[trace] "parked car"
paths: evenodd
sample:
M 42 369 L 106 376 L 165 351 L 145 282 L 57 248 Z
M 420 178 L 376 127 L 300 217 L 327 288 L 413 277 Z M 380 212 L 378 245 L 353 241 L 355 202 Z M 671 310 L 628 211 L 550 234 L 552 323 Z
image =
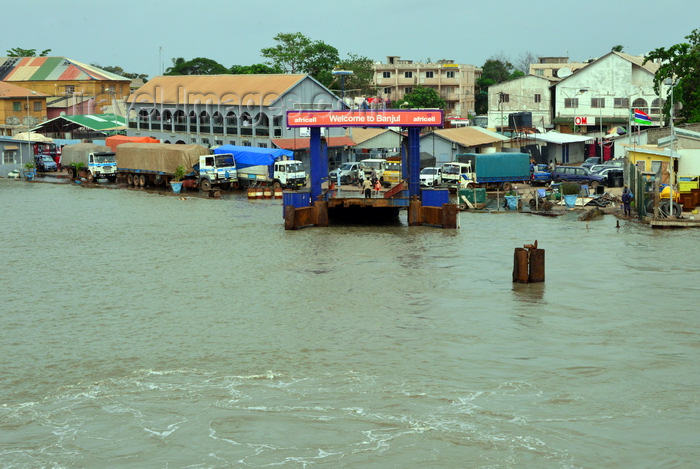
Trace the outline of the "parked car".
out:
M 605 168 L 597 173 L 595 173 L 603 178 L 602 184 L 608 187 L 619 187 L 623 185 L 623 171 L 622 167 L 616 167 L 614 166 Z
M 334 170 L 329 173 L 329 179 L 337 183 L 338 172 L 340 172 L 340 179 L 342 184 L 348 184 L 357 179 L 357 175 L 359 168 L 359 162 L 347 162 L 341 164 L 338 168 Z
M 599 164 L 594 165 L 588 169 L 591 174 L 596 174 L 600 172 L 605 169 L 609 168 L 622 169 L 624 165 L 622 160 L 612 160 Z
M 603 177 L 595 174 L 591 174 L 586 168 L 574 166 L 556 166 L 555 170 L 551 174 L 553 182 L 577 182 L 581 184 L 587 184 L 591 187 L 595 187 L 603 182 Z
M 42 172 L 57 171 L 57 166 L 54 160 L 50 156 L 46 155 L 35 156 L 35 164 L 37 171 Z
M 592 166 L 597 164 L 601 164 L 602 162 L 600 157 L 588 157 L 580 166 L 588 169 Z
M 420 171 L 420 186 L 429 187 L 434 187 L 438 186 L 442 184 L 442 172 L 441 168 L 433 167 L 427 167 Z

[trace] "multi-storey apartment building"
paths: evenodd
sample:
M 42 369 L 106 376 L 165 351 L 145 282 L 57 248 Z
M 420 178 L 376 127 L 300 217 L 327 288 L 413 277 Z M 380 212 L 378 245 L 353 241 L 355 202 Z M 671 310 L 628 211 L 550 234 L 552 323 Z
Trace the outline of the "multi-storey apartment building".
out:
M 439 60 L 435 63 L 423 63 L 410 60 L 403 60 L 397 56 L 388 56 L 386 64 L 377 63 L 374 67 L 374 83 L 377 88 L 379 96 L 385 100 L 395 101 L 401 99 L 418 85 L 436 90 L 440 97 L 446 101 L 445 117 L 465 117 L 474 114 L 475 104 L 475 81 L 480 78 L 482 70 L 472 65 L 457 64 L 452 60 Z

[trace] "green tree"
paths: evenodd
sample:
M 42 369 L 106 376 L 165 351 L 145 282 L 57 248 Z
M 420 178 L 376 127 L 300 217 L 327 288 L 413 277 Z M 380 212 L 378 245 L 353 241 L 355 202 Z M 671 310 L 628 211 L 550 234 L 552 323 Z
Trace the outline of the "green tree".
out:
M 32 49 L 14 48 L 6 51 L 8 57 L 37 57 L 37 49 Z M 39 55 L 39 57 L 43 57 L 48 56 L 52 49 L 47 49 L 42 51 Z
M 284 73 L 284 71 L 278 67 L 274 66 L 270 66 L 266 64 L 254 64 L 252 65 L 233 65 L 230 69 L 230 74 L 277 74 Z
M 522 71 L 516 70 L 510 61 L 506 58 L 502 56 L 497 57 L 495 56 L 486 61 L 482 68 L 482 76 L 476 82 L 475 110 L 477 114 L 486 114 L 488 111 L 488 88 L 493 85 L 514 79 L 525 75 Z
M 431 108 L 445 109 L 446 105 L 445 100 L 441 98 L 435 89 L 425 87 L 418 85 L 411 92 L 406 94 L 403 99 L 400 99 L 392 103 L 393 108 Z
M 307 73 L 326 86 L 330 85 L 332 78 L 331 70 L 339 61 L 339 55 L 337 49 L 321 41 L 313 41 L 299 32 L 297 33 L 280 33 L 273 38 L 277 42 L 276 46 L 261 49 L 261 55 L 268 60 L 268 65 L 280 67 L 286 73 Z
M 171 58 L 172 66 L 167 68 L 166 69 L 164 73 L 165 75 L 169 74 L 173 69 L 177 67 L 181 67 L 186 61 L 184 58 L 180 57 L 176 58 Z
M 362 96 L 375 95 L 373 81 L 374 73 L 372 60 L 366 57 L 350 53 L 347 59 L 340 62 L 336 65 L 335 69 L 352 71 L 353 74 L 345 77 L 345 89 L 347 95 Z M 341 77 L 335 76 L 330 86 L 334 89 L 340 89 L 341 81 Z
M 673 97 L 674 103 L 681 103 L 682 107 L 677 113 L 677 117 L 686 122 L 691 123 L 700 122 L 700 29 L 695 29 L 685 38 L 689 41 L 677 44 L 667 48 L 658 48 L 647 55 L 644 60 L 644 64 L 650 61 L 657 61 L 661 64 L 654 77 L 654 88 L 658 95 L 662 84 L 667 79 L 676 80 L 673 89 Z M 666 99 L 664 111 L 668 116 L 670 108 L 670 94 Z
M 623 52 L 623 50 L 624 46 L 620 45 L 616 45 L 612 47 L 611 51 L 618 52 Z
M 214 60 L 200 57 L 201 58 L 195 58 L 187 61 L 181 62 L 177 58 L 177 64 L 175 58 L 173 61 L 174 65 L 167 70 L 163 75 L 207 75 L 226 74 L 230 73 L 229 69 Z

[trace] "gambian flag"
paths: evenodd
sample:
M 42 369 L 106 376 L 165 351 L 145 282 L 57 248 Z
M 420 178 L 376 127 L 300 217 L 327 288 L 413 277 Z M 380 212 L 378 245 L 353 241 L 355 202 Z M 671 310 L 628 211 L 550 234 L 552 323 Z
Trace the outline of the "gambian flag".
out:
M 634 112 L 634 122 L 640 124 L 647 124 L 647 125 L 651 124 L 651 120 L 649 116 L 649 115 L 644 112 L 637 109 L 635 109 Z

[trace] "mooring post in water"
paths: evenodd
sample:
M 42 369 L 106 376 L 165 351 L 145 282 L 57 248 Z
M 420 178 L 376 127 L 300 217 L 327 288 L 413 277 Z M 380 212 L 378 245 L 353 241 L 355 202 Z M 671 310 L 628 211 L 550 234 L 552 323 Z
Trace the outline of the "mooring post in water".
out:
M 514 259 L 513 278 L 513 282 L 524 283 L 535 283 L 544 282 L 545 278 L 545 250 L 537 248 L 537 240 L 532 244 L 527 244 L 522 248 L 515 248 Z
M 528 251 L 523 248 L 515 248 L 514 259 L 513 278 L 513 282 L 522 283 L 528 283 Z

